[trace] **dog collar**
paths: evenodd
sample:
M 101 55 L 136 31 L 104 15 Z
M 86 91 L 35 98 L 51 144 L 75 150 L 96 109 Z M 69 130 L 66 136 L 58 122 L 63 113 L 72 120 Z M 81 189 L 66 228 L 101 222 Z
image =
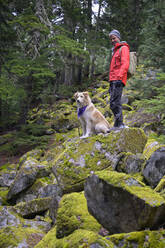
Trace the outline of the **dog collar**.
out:
M 78 117 L 79 117 L 83 114 L 87 107 L 87 104 L 86 106 L 79 108 L 78 109 Z

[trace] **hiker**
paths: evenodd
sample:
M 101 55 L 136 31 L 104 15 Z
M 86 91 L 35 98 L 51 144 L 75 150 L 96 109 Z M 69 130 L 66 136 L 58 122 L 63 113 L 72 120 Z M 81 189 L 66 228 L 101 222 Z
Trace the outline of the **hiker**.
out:
M 127 74 L 129 66 L 129 45 L 124 41 L 121 42 L 120 32 L 117 30 L 112 30 L 109 34 L 110 40 L 113 46 L 112 51 L 112 57 L 110 65 L 109 75 L 110 89 L 109 87 L 110 99 L 110 109 L 112 110 L 114 117 L 114 127 L 110 129 L 114 130 L 128 127 L 124 125 L 123 120 L 122 107 L 121 100 L 123 89 L 123 88 L 126 84 L 127 78 Z

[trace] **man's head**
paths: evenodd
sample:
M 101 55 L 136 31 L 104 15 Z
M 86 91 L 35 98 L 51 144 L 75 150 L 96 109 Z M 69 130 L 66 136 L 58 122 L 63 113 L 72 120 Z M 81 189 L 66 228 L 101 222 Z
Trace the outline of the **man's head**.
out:
M 120 36 L 120 32 L 117 30 L 112 30 L 109 34 L 110 39 L 114 47 L 115 45 L 115 44 L 120 42 L 121 37 Z

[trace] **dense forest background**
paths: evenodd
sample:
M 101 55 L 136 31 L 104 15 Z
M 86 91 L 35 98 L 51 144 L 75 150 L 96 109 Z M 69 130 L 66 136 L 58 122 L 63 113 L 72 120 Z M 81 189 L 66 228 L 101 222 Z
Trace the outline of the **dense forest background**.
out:
M 69 97 L 78 89 L 83 89 L 90 84 L 95 76 L 103 73 L 108 70 L 111 53 L 111 45 L 109 39 L 109 32 L 113 29 L 119 29 L 123 39 L 128 42 L 132 51 L 137 51 L 139 65 L 143 64 L 143 73 L 145 73 L 145 68 L 151 68 L 157 72 L 156 78 L 144 84 L 144 79 L 140 77 L 134 81 L 134 84 L 130 85 L 133 89 L 139 89 L 138 96 L 145 104 L 149 106 L 150 111 L 161 115 L 161 120 L 165 125 L 165 110 L 164 106 L 165 98 L 165 53 L 164 49 L 165 45 L 165 4 L 164 0 L 54 0 L 0 0 L 0 51 L 1 55 L 0 60 L 0 133 L 26 124 L 29 110 L 39 104 L 50 104 L 59 97 Z

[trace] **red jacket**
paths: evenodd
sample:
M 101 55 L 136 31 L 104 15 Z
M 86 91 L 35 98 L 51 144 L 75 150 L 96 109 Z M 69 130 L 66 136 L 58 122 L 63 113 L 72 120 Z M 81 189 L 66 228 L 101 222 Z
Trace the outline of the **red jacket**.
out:
M 116 43 L 116 44 L 114 48 L 114 53 L 110 64 L 109 77 L 109 81 L 120 80 L 126 85 L 127 77 L 127 73 L 129 66 L 129 46 L 126 42 L 122 42 L 120 43 Z M 121 51 L 119 51 L 121 46 L 125 46 L 121 48 Z

